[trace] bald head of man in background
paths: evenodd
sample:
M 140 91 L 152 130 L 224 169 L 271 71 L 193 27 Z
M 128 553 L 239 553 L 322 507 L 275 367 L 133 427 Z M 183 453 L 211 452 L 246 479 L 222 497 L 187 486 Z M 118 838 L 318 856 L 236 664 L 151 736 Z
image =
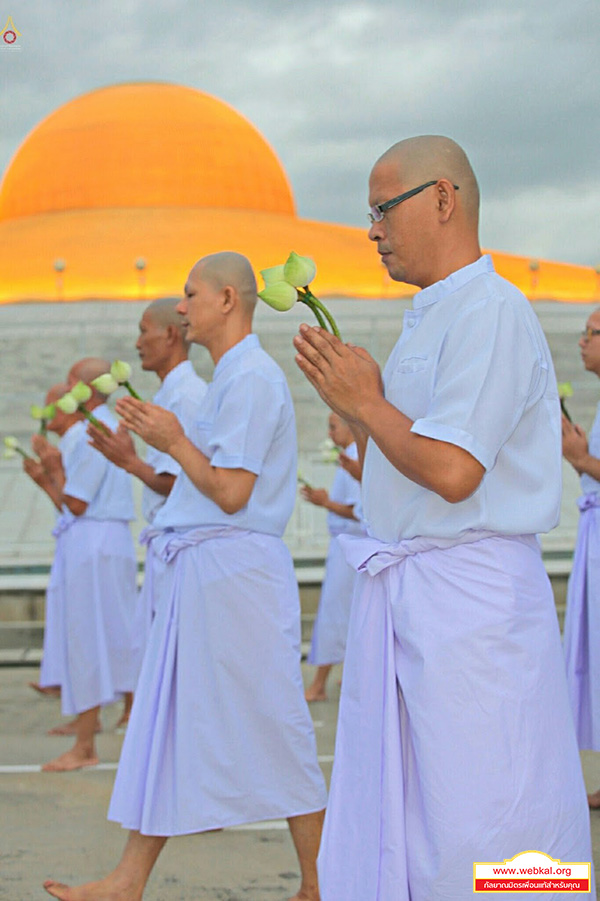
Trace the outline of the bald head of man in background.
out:
M 465 152 L 452 140 L 443 136 L 425 135 L 407 139 L 393 145 L 375 163 L 369 179 L 369 201 L 372 219 L 384 214 L 379 221 L 372 221 L 368 237 L 376 243 L 379 254 L 392 279 L 424 288 L 445 278 L 454 271 L 478 259 L 481 255 L 478 236 L 479 192 L 477 181 Z M 397 203 L 387 204 L 418 188 L 423 189 Z
M 67 375 L 67 383 L 70 390 L 80 381 L 88 385 L 92 391 L 92 395 L 85 405 L 87 409 L 91 411 L 96 407 L 106 402 L 106 396 L 97 390 L 91 383 L 96 378 L 110 371 L 111 364 L 108 360 L 98 357 L 85 357 L 73 364 Z
M 176 366 L 188 358 L 189 343 L 186 336 L 181 315 L 177 311 L 177 300 L 165 298 L 154 300 L 146 307 L 139 322 L 139 334 L 136 345 L 143 370 L 155 372 L 161 381 Z

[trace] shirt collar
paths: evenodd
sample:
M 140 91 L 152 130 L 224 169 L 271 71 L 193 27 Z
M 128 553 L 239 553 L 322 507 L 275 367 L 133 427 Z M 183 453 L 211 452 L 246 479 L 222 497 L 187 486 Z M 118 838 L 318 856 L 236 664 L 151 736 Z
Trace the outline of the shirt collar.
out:
M 414 296 L 412 308 L 417 309 L 428 306 L 457 291 L 482 274 L 494 272 L 493 263 L 490 254 L 484 254 L 476 261 L 452 273 L 444 279 L 424 289 Z
M 260 342 L 257 334 L 251 333 L 245 337 L 239 342 L 229 349 L 220 359 L 213 373 L 213 379 L 215 379 L 219 373 L 231 363 L 250 350 L 260 347 Z
M 175 388 L 182 379 L 190 372 L 194 372 L 192 364 L 189 360 L 184 360 L 178 364 L 171 370 L 167 374 L 163 380 L 157 394 L 162 392 L 163 389 L 170 391 Z

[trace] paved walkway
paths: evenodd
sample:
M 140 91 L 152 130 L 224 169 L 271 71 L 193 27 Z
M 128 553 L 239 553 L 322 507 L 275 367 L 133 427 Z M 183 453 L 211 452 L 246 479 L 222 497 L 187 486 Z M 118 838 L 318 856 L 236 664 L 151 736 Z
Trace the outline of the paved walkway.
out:
M 27 687 L 27 681 L 37 676 L 36 668 L 0 668 L 0 897 L 0 901 L 40 901 L 47 896 L 41 887 L 44 878 L 52 877 L 74 883 L 99 877 L 113 866 L 124 844 L 125 832 L 105 819 L 122 738 L 111 731 L 119 716 L 119 706 L 103 710 L 104 732 L 97 737 L 101 766 L 67 774 L 46 774 L 39 772 L 39 765 L 69 747 L 72 739 L 46 736 L 45 731 L 60 721 L 58 701 L 42 698 Z M 274 821 L 208 834 L 174 839 L 167 844 L 151 879 L 143 901 L 283 901 L 293 895 L 298 885 L 298 867 L 285 821 Z M 321 766 L 329 782 L 333 757 L 340 674 L 338 667 L 332 676 L 332 701 L 311 705 Z M 581 758 L 589 791 L 600 786 L 600 754 L 584 753 Z M 600 865 L 600 812 L 591 813 L 596 866 Z M 304 667 L 305 679 L 310 678 L 312 668 Z
M 103 710 L 104 732 L 97 737 L 101 766 L 65 774 L 40 773 L 39 765 L 70 747 L 73 739 L 47 736 L 45 732 L 60 721 L 59 701 L 43 698 L 27 687 L 27 681 L 37 677 L 37 668 L 0 668 L 0 901 L 40 901 L 47 896 L 40 886 L 48 876 L 75 883 L 99 877 L 114 865 L 122 849 L 126 834 L 120 827 L 105 818 L 123 737 L 111 731 L 121 711 L 118 705 Z M 273 821 L 202 835 L 178 838 L 168 842 L 149 884 L 143 901 L 282 901 L 295 893 L 299 884 L 299 870 L 285 821 Z M 332 673 L 332 701 L 312 705 L 320 762 L 328 782 L 332 765 L 339 675 Z

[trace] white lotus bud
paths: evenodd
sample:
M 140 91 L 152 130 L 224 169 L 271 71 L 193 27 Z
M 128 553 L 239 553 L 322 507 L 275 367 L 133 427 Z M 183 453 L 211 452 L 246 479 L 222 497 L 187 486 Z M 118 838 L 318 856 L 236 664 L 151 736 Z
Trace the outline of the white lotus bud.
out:
M 110 395 L 119 387 L 119 383 L 110 372 L 102 375 L 92 380 L 91 385 L 102 394 L 106 396 Z
M 17 438 L 13 436 L 5 436 L 4 440 L 4 444 L 7 449 L 16 450 L 19 446 L 19 442 Z
M 114 379 L 118 384 L 122 384 L 130 379 L 132 370 L 130 365 L 126 362 L 118 360 L 115 360 L 111 366 L 110 373 Z
M 258 292 L 258 296 L 270 306 L 279 311 L 286 311 L 292 308 L 297 301 L 298 295 L 295 287 L 294 287 L 286 281 L 281 281 L 269 284 L 260 292 Z
M 66 414 L 72 414 L 78 411 L 78 402 L 72 394 L 69 392 L 56 401 L 56 407 Z
M 296 287 L 304 287 L 309 285 L 313 280 L 316 274 L 316 265 L 312 259 L 308 257 L 301 256 L 294 252 L 291 252 L 284 266 L 284 277 L 287 282 Z
M 80 381 L 71 388 L 70 394 L 77 402 L 78 404 L 87 402 L 92 396 L 92 390 L 88 385 L 81 381 Z
M 335 444 L 332 439 L 328 438 L 319 444 L 319 448 L 323 462 L 332 463 L 337 463 L 339 458 L 340 450 Z

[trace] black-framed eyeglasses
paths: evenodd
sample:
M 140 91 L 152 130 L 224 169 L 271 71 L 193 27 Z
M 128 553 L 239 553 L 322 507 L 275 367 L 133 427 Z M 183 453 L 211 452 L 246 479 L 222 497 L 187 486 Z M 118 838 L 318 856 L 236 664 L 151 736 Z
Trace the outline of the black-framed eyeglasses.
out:
M 373 223 L 382 221 L 386 212 L 395 206 L 425 190 L 426 188 L 437 184 L 440 179 L 430 181 L 406 192 L 384 203 L 371 206 L 368 215 L 369 220 Z M 454 189 L 459 191 L 459 186 L 453 184 Z
M 600 329 L 594 329 L 588 326 L 581 332 L 581 336 L 587 340 L 594 336 L 600 335 Z

